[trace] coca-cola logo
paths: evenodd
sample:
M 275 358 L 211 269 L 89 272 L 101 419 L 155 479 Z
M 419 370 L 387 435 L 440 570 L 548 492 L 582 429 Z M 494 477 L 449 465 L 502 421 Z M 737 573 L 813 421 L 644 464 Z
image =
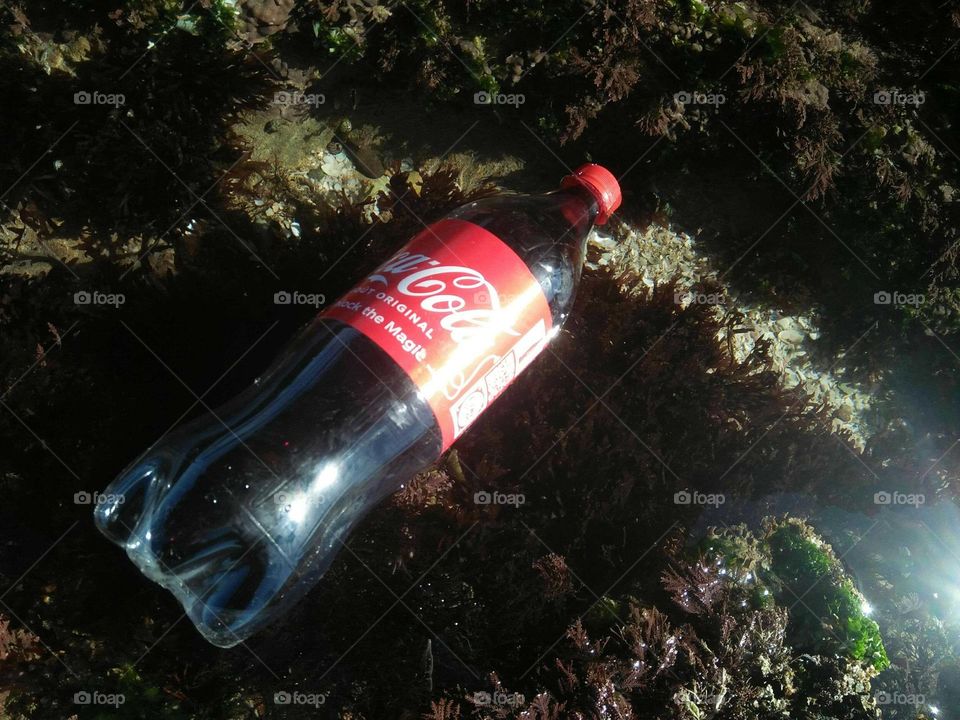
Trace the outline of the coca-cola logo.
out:
M 379 272 L 369 276 L 368 280 L 390 286 L 386 275 L 406 275 L 396 286 L 397 291 L 409 297 L 420 298 L 419 305 L 424 311 L 441 315 L 440 326 L 449 333 L 452 340 L 457 344 L 476 339 L 491 343 L 497 332 L 517 336 L 521 334 L 512 327 L 512 319 L 502 305 L 497 289 L 477 269 L 455 265 L 443 265 L 428 256 L 403 251 L 382 267 Z M 476 307 L 477 297 L 484 298 L 486 307 Z
M 450 217 L 427 227 L 352 290 L 322 312 L 321 319 L 348 324 L 372 341 L 403 369 L 417 388 L 418 394 L 434 411 L 446 449 L 546 345 L 552 325 L 550 307 L 542 287 L 525 262 L 509 245 L 480 225 Z

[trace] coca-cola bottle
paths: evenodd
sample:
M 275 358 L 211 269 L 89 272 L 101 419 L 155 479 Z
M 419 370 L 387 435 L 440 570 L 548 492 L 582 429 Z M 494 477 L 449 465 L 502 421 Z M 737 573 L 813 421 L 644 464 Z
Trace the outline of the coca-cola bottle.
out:
M 206 640 L 226 648 L 250 636 L 300 598 L 326 571 L 353 527 L 371 508 L 423 468 L 434 462 L 545 346 L 570 314 L 592 225 L 604 223 L 620 202 L 620 189 L 611 172 L 590 163 L 564 179 L 560 190 L 539 195 L 502 195 L 469 203 L 426 228 L 355 288 L 319 315 L 252 386 L 222 407 L 192 421 L 149 448 L 108 487 L 94 514 L 98 528 L 121 547 L 146 576 L 173 592 Z

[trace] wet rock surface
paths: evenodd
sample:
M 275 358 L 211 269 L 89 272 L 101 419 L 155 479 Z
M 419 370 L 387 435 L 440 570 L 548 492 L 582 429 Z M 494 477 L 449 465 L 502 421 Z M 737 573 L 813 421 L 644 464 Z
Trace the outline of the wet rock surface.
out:
M 726 130 L 705 154 L 695 134 L 726 121 L 752 149 L 764 141 L 718 109 L 684 105 L 665 90 L 662 114 L 634 117 L 656 83 L 622 97 L 627 112 L 597 113 L 610 98 L 554 100 L 579 87 L 564 75 L 520 106 L 476 103 L 473 93 L 493 91 L 500 47 L 452 22 L 447 5 L 340 3 L 294 28 L 292 1 L 143 4 L 91 17 L 77 3 L 60 26 L 48 3 L 0 9 L 12 41 L 1 45 L 6 184 L 0 224 L 0 431 L 6 443 L 0 457 L 0 713 L 15 719 L 86 716 L 76 693 L 124 694 L 119 714 L 211 720 L 327 714 L 340 718 L 668 717 L 678 719 L 948 718 L 958 679 L 954 536 L 955 436 L 935 410 L 952 397 L 950 371 L 927 364 L 886 327 L 875 346 L 868 322 L 822 291 L 827 284 L 843 290 L 848 267 L 807 258 L 808 228 L 791 217 L 753 256 L 737 258 L 784 211 L 756 181 L 763 168 Z M 91 530 L 92 494 L 167 430 L 243 390 L 316 310 L 275 304 L 276 293 L 297 290 L 334 297 L 433 218 L 486 193 L 546 190 L 587 154 L 625 170 L 626 204 L 612 223 L 594 234 L 577 312 L 536 366 L 441 462 L 410 481 L 347 541 L 350 548 L 306 601 L 247 647 L 223 654 L 202 643 L 167 600 Z M 631 25 L 701 59 L 718 46 L 791 58 L 799 75 L 765 87 L 818 138 L 831 128 L 816 122 L 854 100 L 856 81 L 832 65 L 817 77 L 803 75 L 811 60 L 834 57 L 862 66 L 870 54 L 805 7 L 796 34 L 766 31 L 767 15 L 743 4 L 693 5 L 705 14 L 665 27 L 652 15 Z M 505 65 L 515 82 L 582 63 L 584 88 L 596 87 L 585 72 L 640 67 L 650 51 L 623 45 L 622 25 L 592 9 L 571 33 L 591 55 L 533 48 L 511 53 Z M 871 130 L 862 140 L 896 183 L 930 170 L 931 147 L 914 124 Z M 768 529 L 808 518 L 792 548 L 806 582 L 775 582 Z M 123 107 L 78 106 L 72 94 L 97 89 L 127 93 Z M 554 142 L 565 124 L 610 128 L 579 145 Z M 522 506 L 478 505 L 475 494 L 494 491 L 524 496 Z M 831 153 L 814 143 L 803 146 L 818 173 Z M 730 540 L 705 563 L 703 537 Z M 943 181 L 930 197 L 949 206 L 952 185 Z M 376 80 L 385 67 L 402 68 L 404 82 Z M 509 14 L 503 37 L 528 19 Z M 694 148 L 684 162 L 666 148 Z M 892 665 L 883 670 L 876 632 Z

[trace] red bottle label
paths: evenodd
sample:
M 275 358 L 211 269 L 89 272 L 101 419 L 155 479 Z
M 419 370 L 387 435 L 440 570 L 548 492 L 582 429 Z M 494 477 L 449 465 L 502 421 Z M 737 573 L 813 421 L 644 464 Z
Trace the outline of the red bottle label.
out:
M 377 270 L 320 315 L 349 324 L 372 340 L 406 371 L 438 418 L 444 451 L 545 347 L 553 324 L 549 307 L 540 285 L 518 255 L 496 236 L 479 226 L 463 220 L 445 219 L 427 227 Z

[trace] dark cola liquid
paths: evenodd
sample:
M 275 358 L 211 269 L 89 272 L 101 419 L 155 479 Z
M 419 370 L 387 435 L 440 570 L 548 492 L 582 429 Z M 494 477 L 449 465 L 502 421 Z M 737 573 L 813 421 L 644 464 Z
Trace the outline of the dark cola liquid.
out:
M 251 387 L 225 405 L 176 430 L 149 449 L 112 483 L 106 492 L 123 501 L 98 505 L 95 522 L 104 534 L 123 548 L 145 575 L 174 593 L 199 631 L 214 645 L 229 647 L 248 637 L 301 597 L 327 569 L 353 526 L 376 504 L 439 456 L 443 443 L 434 413 L 405 372 L 376 344 L 347 324 L 318 317 L 287 347 L 271 368 Z M 572 305 L 582 263 L 586 238 L 599 209 L 591 193 L 577 187 L 537 196 L 503 196 L 470 203 L 449 216 L 485 227 L 517 252 L 541 284 L 556 328 L 566 319 Z

